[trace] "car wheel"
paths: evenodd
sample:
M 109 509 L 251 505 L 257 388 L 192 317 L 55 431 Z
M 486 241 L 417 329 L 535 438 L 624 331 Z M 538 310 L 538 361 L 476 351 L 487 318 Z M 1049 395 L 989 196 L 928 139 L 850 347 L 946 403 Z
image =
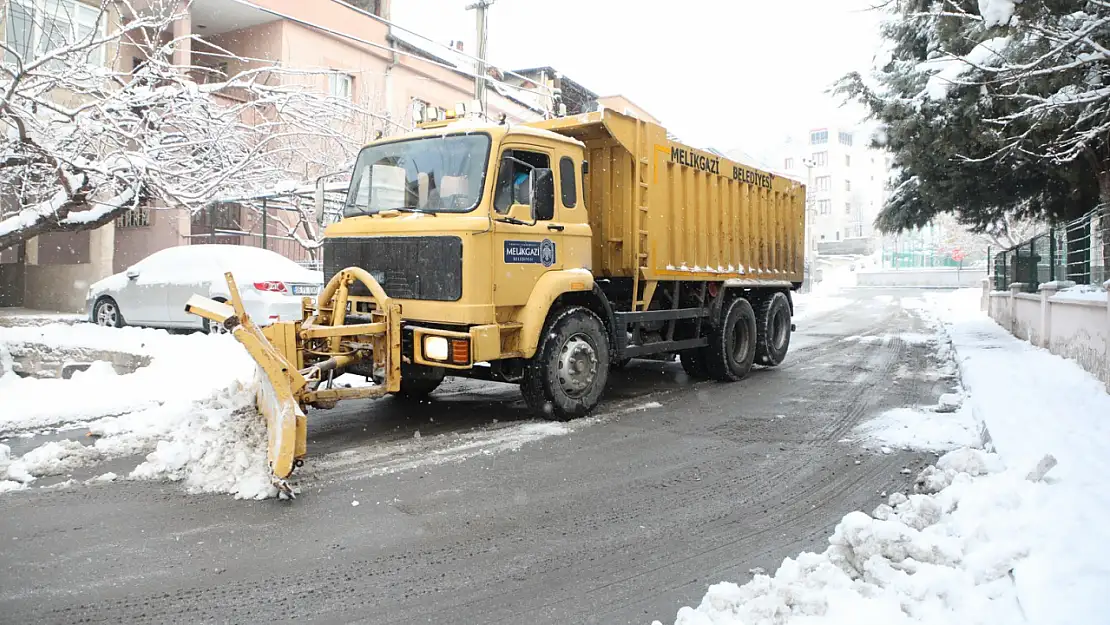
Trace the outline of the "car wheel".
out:
M 101 297 L 94 306 L 93 313 L 93 317 L 94 323 L 101 326 L 118 328 L 124 326 L 124 321 L 118 305 L 116 301 L 110 297 Z
M 203 323 L 203 332 L 207 334 L 229 334 L 230 332 L 223 324 L 215 323 L 207 318 L 203 318 L 202 325 Z M 226 299 L 221 297 L 217 297 L 213 300 L 222 303 L 226 303 Z

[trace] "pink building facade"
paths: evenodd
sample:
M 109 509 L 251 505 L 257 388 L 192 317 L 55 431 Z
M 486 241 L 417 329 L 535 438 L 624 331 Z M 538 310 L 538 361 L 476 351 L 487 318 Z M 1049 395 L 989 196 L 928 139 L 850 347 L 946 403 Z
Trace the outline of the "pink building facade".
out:
M 473 66 L 468 58 L 445 47 L 442 53 L 430 51 L 411 35 L 394 29 L 388 22 L 390 0 L 371 3 L 378 15 L 362 11 L 337 0 L 252 0 L 251 5 L 230 0 L 193 0 L 188 15 L 162 36 L 167 40 L 191 33 L 204 40 L 177 47 L 173 58 L 178 65 L 202 66 L 231 75 L 246 69 L 270 66 L 328 72 L 304 80 L 313 90 L 348 98 L 374 115 L 360 115 L 346 123 L 342 131 L 360 142 L 370 142 L 378 133 L 395 134 L 413 126 L 415 110 L 452 110 L 458 103 L 471 101 L 474 89 Z M 280 210 L 280 201 L 271 201 L 265 237 L 258 202 L 252 201 L 253 210 L 234 204 L 191 215 L 184 209 L 153 206 L 129 213 L 113 223 L 91 232 L 42 235 L 15 249 L 0 254 L 0 305 L 66 311 L 81 310 L 88 284 L 126 268 L 155 251 L 171 246 L 212 242 L 263 245 L 296 260 L 311 262 L 317 255 L 286 235 L 297 222 L 296 213 Z M 491 118 L 504 114 L 512 122 L 530 121 L 551 114 L 536 105 L 536 98 L 514 98 L 512 88 L 500 85 L 487 90 L 486 112 Z M 122 71 L 130 71 L 142 61 L 126 43 L 106 55 Z M 306 171 L 306 183 L 325 172 Z M 235 99 L 236 93 L 226 93 L 213 97 Z M 197 73 L 197 81 L 213 79 Z M 75 3 L 85 0 L 59 0 Z

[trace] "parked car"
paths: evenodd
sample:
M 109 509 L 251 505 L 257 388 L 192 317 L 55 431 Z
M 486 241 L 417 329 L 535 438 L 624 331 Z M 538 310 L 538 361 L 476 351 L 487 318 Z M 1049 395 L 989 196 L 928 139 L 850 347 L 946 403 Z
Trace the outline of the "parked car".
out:
M 248 314 L 259 325 L 300 318 L 302 297 L 316 296 L 322 287 L 323 272 L 310 270 L 277 253 L 259 248 L 237 245 L 199 244 L 168 248 L 154 253 L 126 270 L 94 283 L 87 294 L 87 307 L 90 321 L 99 325 L 118 327 L 126 325 L 180 329 L 195 329 L 218 333 L 222 328 L 185 311 L 185 303 L 194 293 L 222 301 L 229 300 L 229 295 L 224 273 L 232 272 Z

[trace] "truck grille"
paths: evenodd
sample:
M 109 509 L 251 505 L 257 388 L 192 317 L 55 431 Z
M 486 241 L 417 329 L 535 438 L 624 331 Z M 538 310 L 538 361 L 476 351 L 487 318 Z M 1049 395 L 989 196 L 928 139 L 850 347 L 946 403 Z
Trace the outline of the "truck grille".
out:
M 429 236 L 424 237 L 341 237 L 325 239 L 323 247 L 325 282 L 345 267 L 356 266 L 370 271 L 391 298 L 440 301 L 456 301 L 462 297 L 462 240 L 456 236 Z M 360 282 L 351 286 L 350 295 L 369 295 L 368 291 Z

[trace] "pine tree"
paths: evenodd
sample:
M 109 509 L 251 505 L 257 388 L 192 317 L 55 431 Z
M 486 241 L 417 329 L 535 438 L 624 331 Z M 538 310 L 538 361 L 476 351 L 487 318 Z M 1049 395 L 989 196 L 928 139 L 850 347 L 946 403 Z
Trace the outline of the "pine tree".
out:
M 863 103 L 882 127 L 879 144 L 893 152 L 896 170 L 891 197 L 875 222 L 880 231 L 895 232 L 927 224 L 938 215 L 950 213 L 976 231 L 989 233 L 1011 220 L 1032 218 L 1058 221 L 1077 217 L 1110 200 L 1107 133 L 1098 129 L 1110 128 L 1110 94 L 1100 94 L 1110 77 L 1110 65 L 1104 52 L 1110 19 L 1110 2 L 1069 0 L 1028 1 L 1015 5 L 1007 0 L 894 0 L 885 7 L 890 14 L 881 31 L 891 56 L 868 80 L 856 73 L 843 77 L 836 92 Z

